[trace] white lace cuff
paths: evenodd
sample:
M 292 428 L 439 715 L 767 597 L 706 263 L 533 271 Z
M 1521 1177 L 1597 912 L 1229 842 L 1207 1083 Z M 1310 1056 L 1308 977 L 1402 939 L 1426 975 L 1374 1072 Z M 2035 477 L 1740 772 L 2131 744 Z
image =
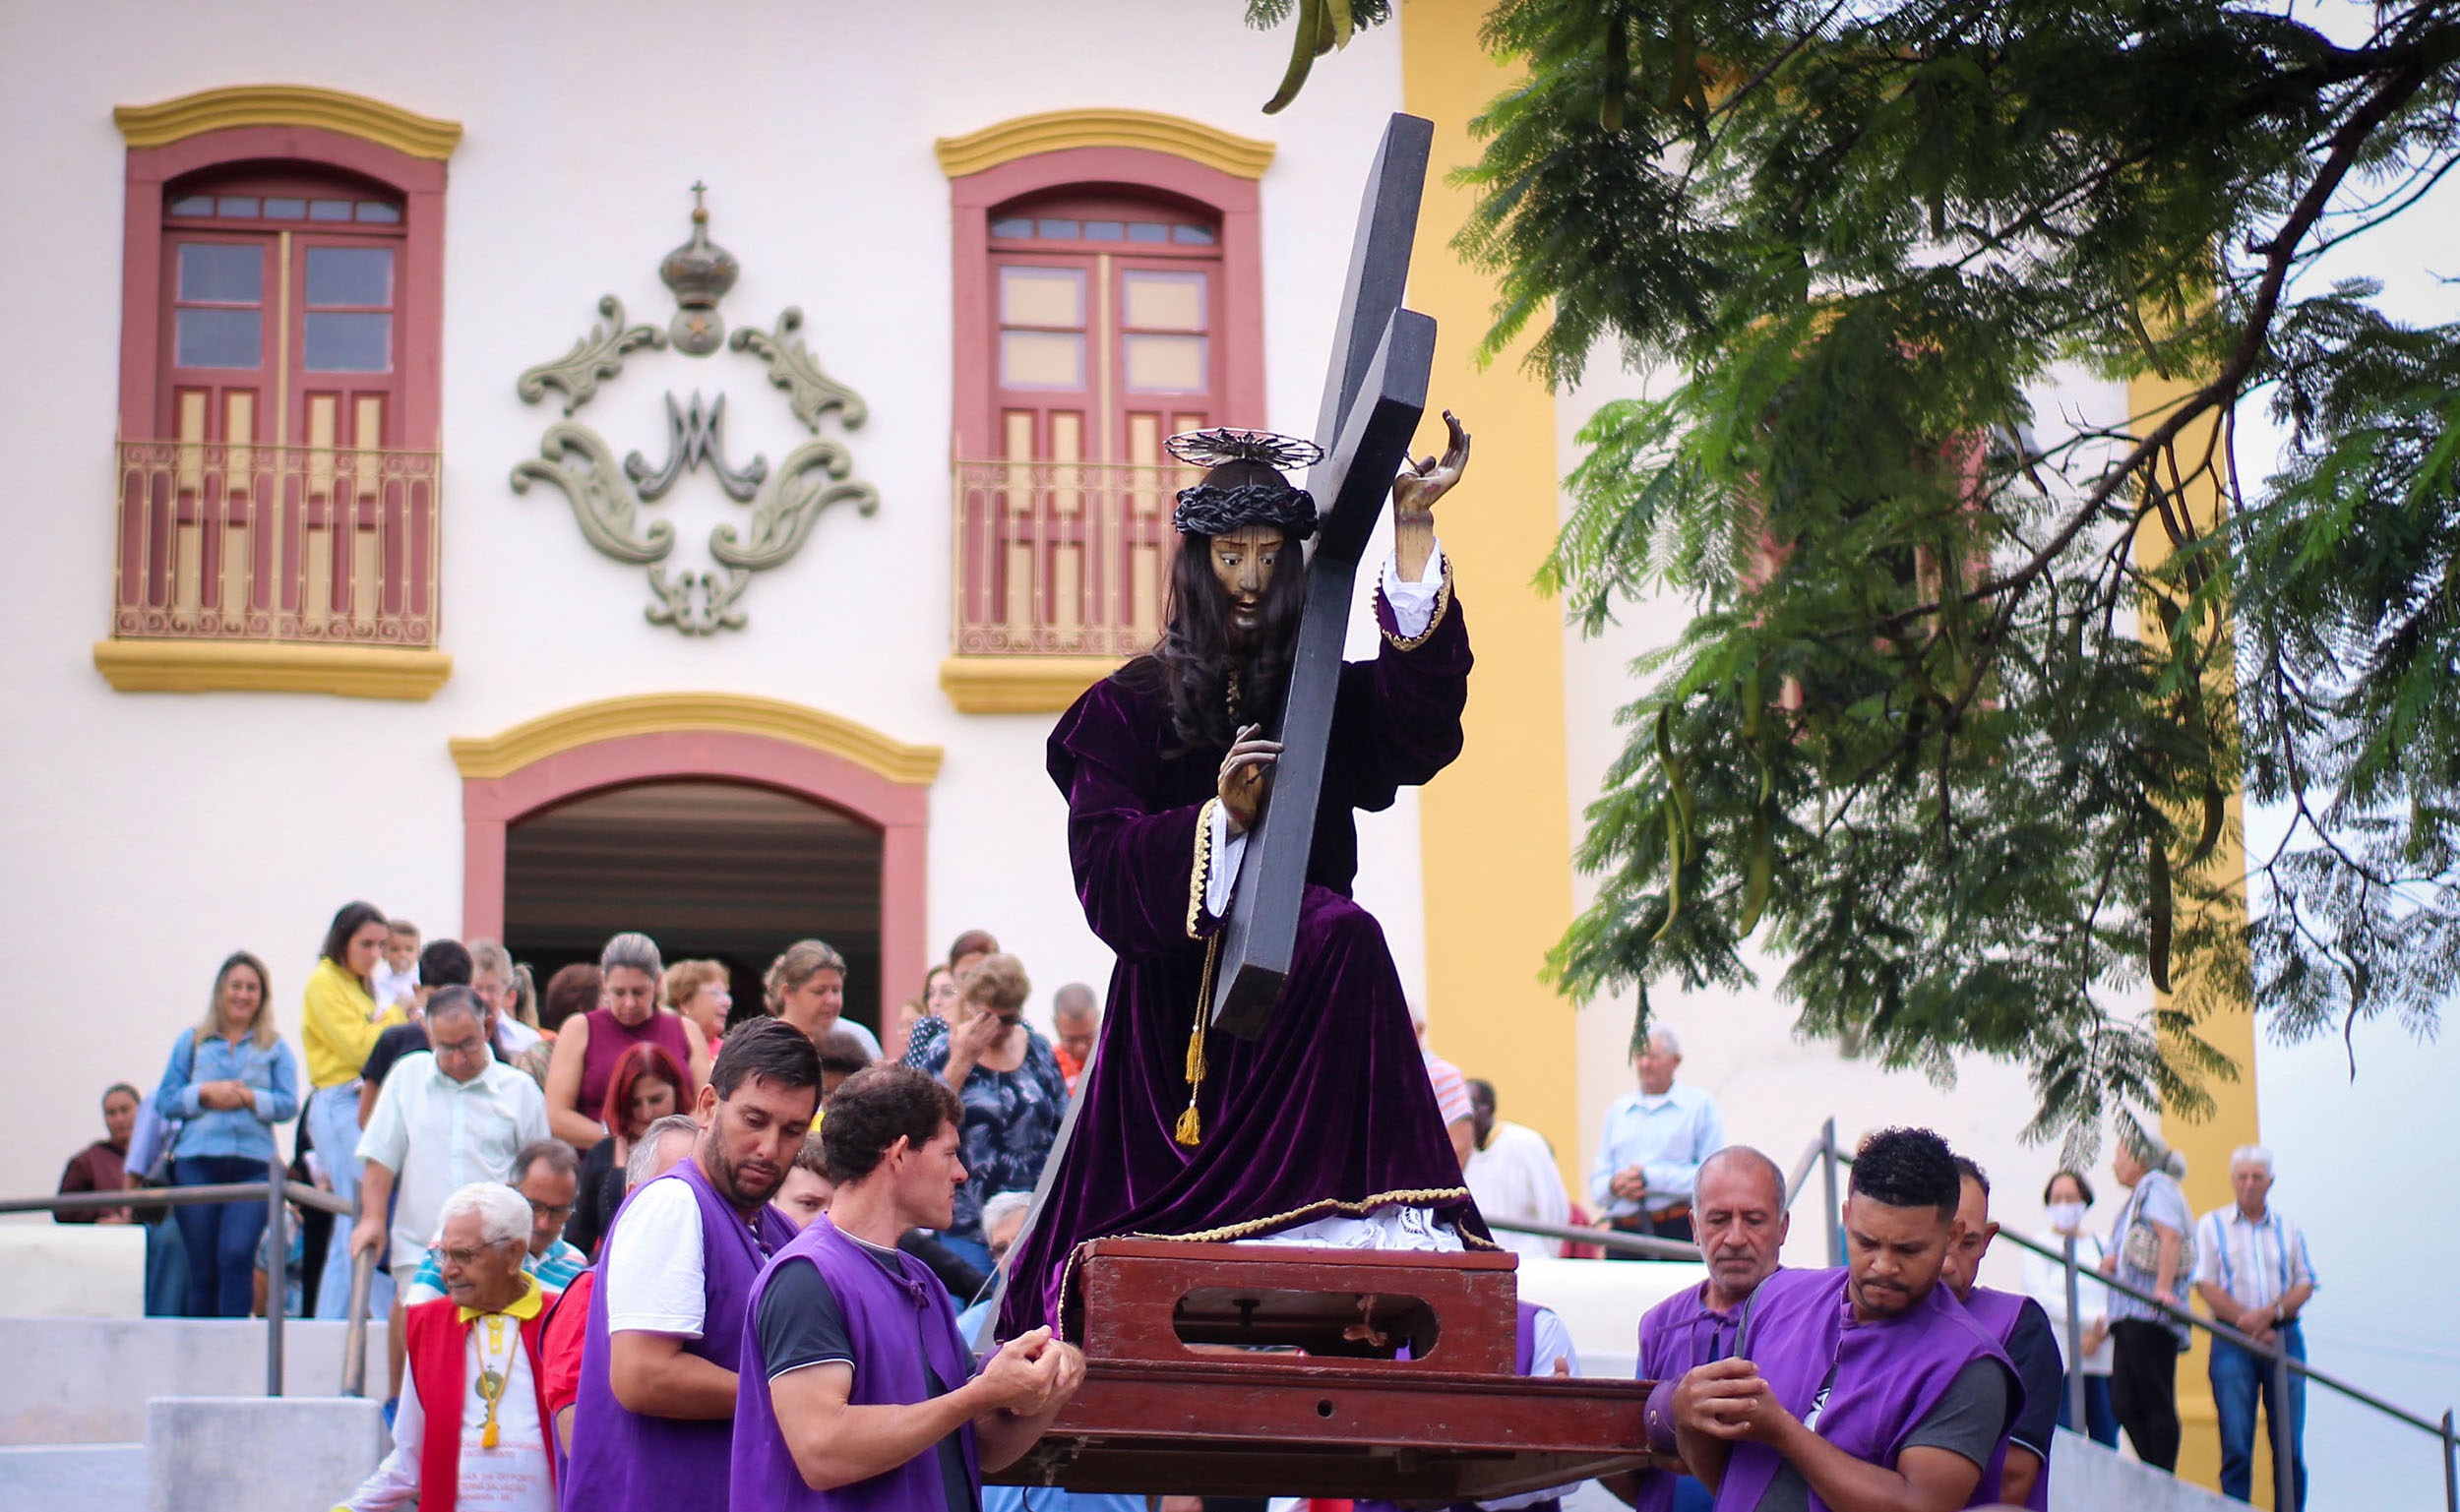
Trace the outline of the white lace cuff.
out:
M 1381 588 L 1393 616 L 1395 634 L 1402 640 L 1413 640 L 1425 635 L 1434 616 L 1445 575 L 1443 549 L 1439 538 L 1431 552 L 1421 581 L 1412 582 L 1401 579 L 1395 554 L 1388 554 L 1381 573 Z
M 1232 899 L 1248 835 L 1245 831 L 1234 835 L 1229 832 L 1229 816 L 1226 806 L 1217 803 L 1209 807 L 1211 833 L 1211 863 L 1205 880 L 1204 912 L 1215 919 L 1225 917 Z

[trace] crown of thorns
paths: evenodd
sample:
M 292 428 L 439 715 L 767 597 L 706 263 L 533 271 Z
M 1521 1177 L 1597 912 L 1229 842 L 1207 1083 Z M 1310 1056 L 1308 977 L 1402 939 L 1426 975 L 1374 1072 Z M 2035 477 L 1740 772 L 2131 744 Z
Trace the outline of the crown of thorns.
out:
M 1318 514 L 1312 495 L 1278 478 L 1233 485 L 1199 483 L 1178 492 L 1172 524 L 1181 533 L 1211 538 L 1259 523 L 1275 527 L 1290 541 L 1304 540 L 1315 532 Z M 1171 454 L 1186 463 L 1211 468 L 1234 462 L 1256 463 L 1278 471 L 1312 464 L 1322 456 L 1322 449 L 1310 442 L 1273 433 L 1226 428 L 1217 428 L 1172 435 L 1165 444 Z
M 1268 432 L 1222 427 L 1181 433 L 1169 437 L 1164 445 L 1173 456 L 1188 464 L 1209 468 L 1236 461 L 1258 462 L 1282 471 L 1312 465 L 1325 455 L 1322 448 L 1309 441 Z

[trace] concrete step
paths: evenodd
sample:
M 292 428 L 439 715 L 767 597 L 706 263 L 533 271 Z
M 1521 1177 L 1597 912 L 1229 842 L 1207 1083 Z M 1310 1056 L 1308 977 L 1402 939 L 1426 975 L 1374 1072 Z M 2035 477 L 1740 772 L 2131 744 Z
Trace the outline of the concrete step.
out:
M 141 1440 L 147 1432 L 147 1403 L 156 1397 L 262 1397 L 267 1379 L 267 1326 L 263 1320 L 0 1317 L 0 1361 L 41 1362 L 40 1369 L 0 1369 L 0 1444 L 123 1444 Z M 345 1324 L 290 1321 L 284 1326 L 285 1391 L 290 1396 L 339 1396 Z M 386 1385 L 385 1326 L 369 1325 L 367 1383 L 380 1400 Z
M 0 1512 L 53 1512 L 72 1507 L 81 1512 L 148 1512 L 147 1447 L 141 1442 L 95 1444 L 0 1446 Z

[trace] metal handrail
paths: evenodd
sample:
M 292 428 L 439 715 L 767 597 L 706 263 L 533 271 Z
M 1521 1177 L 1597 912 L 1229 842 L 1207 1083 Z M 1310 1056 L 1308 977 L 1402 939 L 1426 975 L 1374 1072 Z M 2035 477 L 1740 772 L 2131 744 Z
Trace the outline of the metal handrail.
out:
M 181 1186 L 129 1188 L 114 1192 L 86 1192 L 0 1199 L 0 1214 L 70 1211 L 105 1211 L 121 1208 L 169 1208 L 193 1204 L 261 1201 L 267 1202 L 270 1254 L 288 1255 L 287 1205 L 291 1203 L 347 1218 L 355 1212 L 355 1204 L 322 1188 L 293 1184 L 280 1161 L 269 1161 L 267 1181 Z M 375 1253 L 372 1248 L 354 1256 L 351 1314 L 345 1333 L 344 1395 L 363 1396 L 366 1300 L 372 1281 Z M 286 1286 L 269 1274 L 266 1305 L 268 1397 L 283 1396 Z
M 1657 1260 L 1699 1261 L 1704 1257 L 1695 1243 L 1626 1233 L 1620 1231 L 1544 1223 L 1532 1220 L 1488 1219 L 1489 1229 L 1600 1246 Z
M 2164 1315 L 2268 1361 L 2272 1371 L 2273 1400 L 2283 1410 L 2271 1419 L 2276 1508 L 2297 1506 L 2290 1439 L 2293 1415 L 2288 1410 L 2291 1373 L 2304 1376 L 2389 1418 L 2435 1436 L 2442 1447 L 2446 1512 L 2460 1512 L 2460 1433 L 2455 1433 L 2455 1414 L 2448 1409 L 2437 1422 L 2400 1408 L 2291 1356 L 2285 1342 L 2268 1346 L 2233 1327 L 2096 1270 L 2089 1279 L 2108 1289 L 2151 1306 Z M 2004 1229 L 1998 1236 L 2031 1252 L 2060 1261 L 2065 1272 L 2067 1326 L 2067 1384 L 2073 1421 L 2080 1425 L 2085 1421 L 2083 1357 L 2078 1300 L 2083 1270 L 2076 1264 L 2073 1238 L 2056 1248 Z M 1807 1149 L 1786 1191 L 1789 1208 L 1815 1159 L 1827 1173 L 1826 1223 L 1832 1264 L 1844 1264 L 1841 1207 L 1836 1199 L 1836 1168 L 1852 1164 L 1852 1156 L 1838 1148 L 1832 1117 Z

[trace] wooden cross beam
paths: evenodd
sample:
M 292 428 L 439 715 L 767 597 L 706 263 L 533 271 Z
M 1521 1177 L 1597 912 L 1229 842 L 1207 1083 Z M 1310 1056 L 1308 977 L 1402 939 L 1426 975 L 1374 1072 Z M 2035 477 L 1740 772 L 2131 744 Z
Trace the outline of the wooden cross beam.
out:
M 1318 533 L 1308 560 L 1307 599 L 1275 737 L 1284 747 L 1273 768 L 1269 803 L 1247 844 L 1215 972 L 1213 1024 L 1245 1039 L 1260 1036 L 1290 970 L 1359 561 L 1423 414 L 1434 354 L 1435 321 L 1401 307 L 1432 141 L 1432 122 L 1399 113 L 1391 117 L 1372 167 L 1356 233 L 1316 436 L 1327 454 L 1309 473 L 1308 486 L 1320 509 Z

